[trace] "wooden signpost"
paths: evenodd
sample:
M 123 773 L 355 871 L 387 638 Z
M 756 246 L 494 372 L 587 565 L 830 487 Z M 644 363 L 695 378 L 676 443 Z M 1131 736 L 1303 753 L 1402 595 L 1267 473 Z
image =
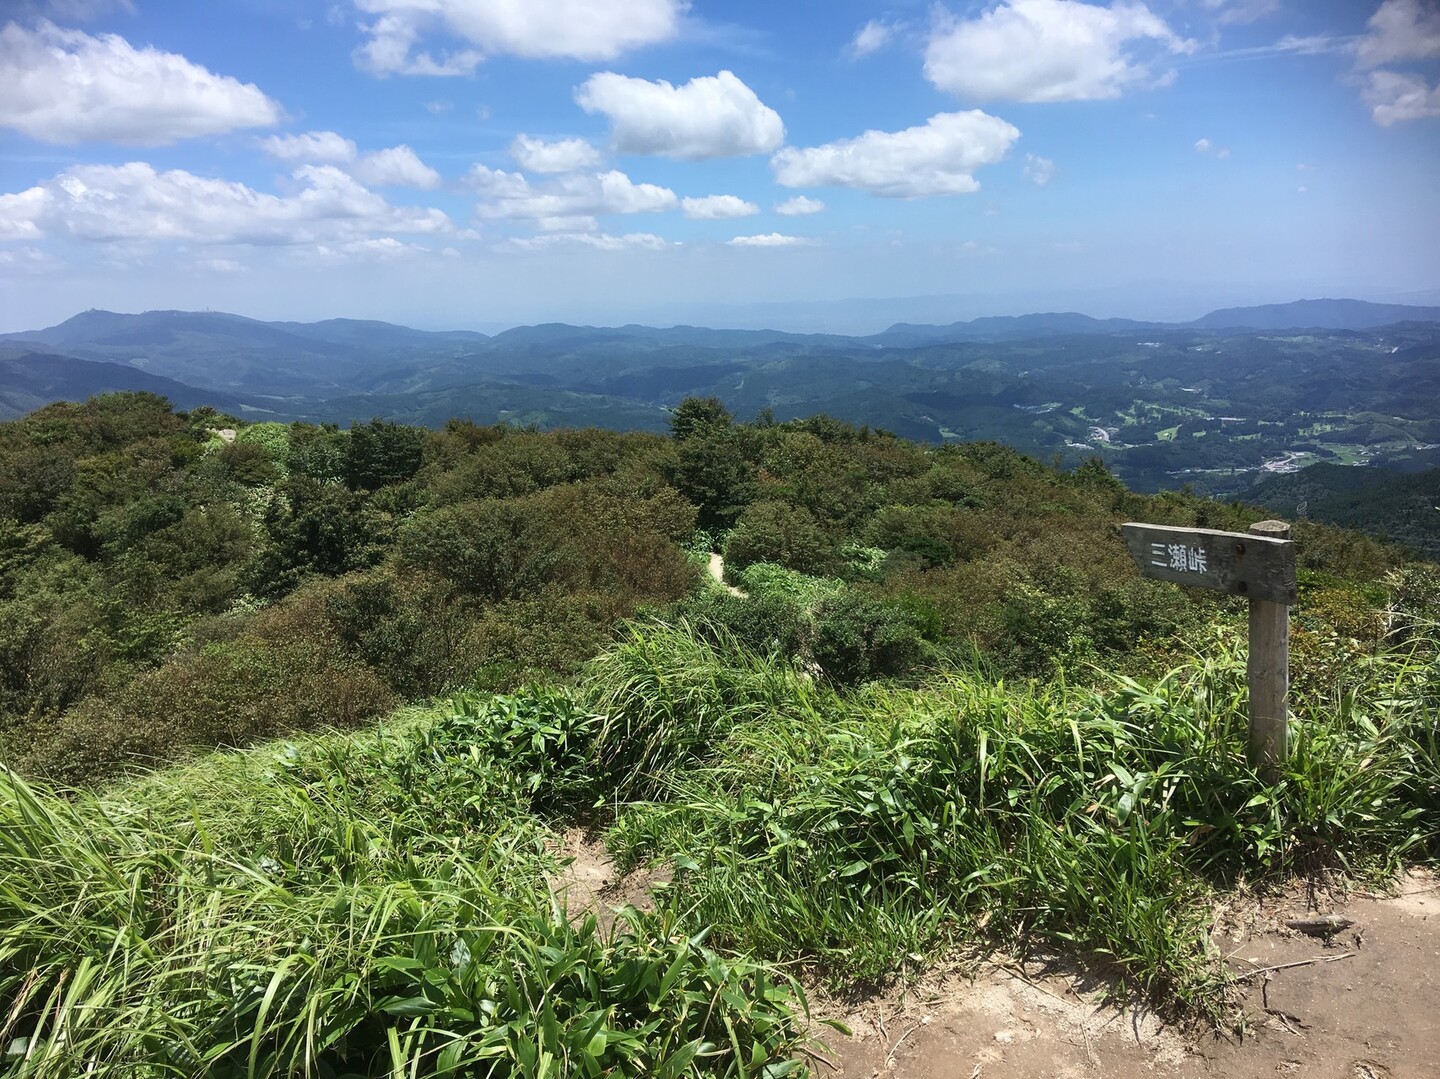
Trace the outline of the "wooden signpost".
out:
M 1288 523 L 1279 521 L 1258 522 L 1246 533 L 1134 523 L 1121 525 L 1129 552 L 1144 576 L 1225 592 L 1249 599 L 1249 625 L 1248 680 L 1251 760 L 1262 771 L 1272 774 L 1287 755 L 1288 639 L 1288 607 L 1296 601 L 1295 553 Z

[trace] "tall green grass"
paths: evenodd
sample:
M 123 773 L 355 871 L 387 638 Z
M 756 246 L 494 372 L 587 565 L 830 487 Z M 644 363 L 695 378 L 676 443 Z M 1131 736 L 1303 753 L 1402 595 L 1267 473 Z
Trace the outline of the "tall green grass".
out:
M 530 778 L 464 737 L 477 718 L 461 709 L 436 723 L 354 741 L 337 738 L 210 760 L 101 797 L 36 790 L 8 771 L 0 775 L 0 1056 L 6 1076 L 304 1076 L 784 1075 L 799 1035 L 793 984 L 753 961 L 721 958 L 668 915 L 631 915 L 603 933 L 592 916 L 570 920 L 551 898 L 545 875 L 556 869 L 541 822 L 529 812 Z
M 803 997 L 788 973 L 855 989 L 924 965 L 955 946 L 1061 950 L 1095 962 L 1121 987 L 1214 1019 L 1224 1012 L 1225 973 L 1207 935 L 1216 894 L 1242 881 L 1261 886 L 1316 870 L 1383 879 L 1403 860 L 1440 857 L 1440 673 L 1433 644 L 1413 635 L 1399 648 L 1309 668 L 1296 695 L 1292 759 L 1272 782 L 1247 763 L 1241 643 L 1219 628 L 1193 660 L 1150 682 L 1100 677 L 1007 685 L 979 669 L 950 668 L 908 688 L 875 684 L 843 693 L 790 662 L 754 654 L 714 629 L 637 624 L 570 689 L 531 689 L 507 698 L 468 693 L 364 735 L 335 735 L 211 757 L 97 794 L 49 790 L 0 770 L 0 1066 L 7 1077 L 314 1076 L 777 1076 L 800 1071 Z M 551 897 L 556 829 L 600 825 L 622 865 L 661 860 L 674 870 L 653 914 L 624 913 L 610 931 Z
M 622 807 L 610 834 L 612 845 L 631 861 L 660 857 L 680 867 L 673 900 L 730 947 L 808 965 L 818 976 L 842 983 L 876 981 L 962 941 L 1063 948 L 1100 959 L 1124 983 L 1185 1007 L 1215 1012 L 1224 976 L 1206 937 L 1215 889 L 1325 868 L 1382 878 L 1405 857 L 1433 857 L 1437 850 L 1436 683 L 1433 652 L 1384 656 L 1345 669 L 1326 698 L 1298 701 L 1291 761 L 1276 782 L 1267 782 L 1247 763 L 1243 659 L 1235 640 L 1217 635 L 1204 656 L 1147 686 L 1125 678 L 1085 687 L 1059 683 L 1006 686 L 978 673 L 955 671 L 910 691 L 873 687 L 844 699 L 807 687 L 782 706 L 733 726 L 647 800 Z M 687 729 L 686 700 L 655 680 L 644 689 L 644 714 L 667 717 L 669 730 Z M 692 681 L 705 678 L 693 653 L 687 663 Z

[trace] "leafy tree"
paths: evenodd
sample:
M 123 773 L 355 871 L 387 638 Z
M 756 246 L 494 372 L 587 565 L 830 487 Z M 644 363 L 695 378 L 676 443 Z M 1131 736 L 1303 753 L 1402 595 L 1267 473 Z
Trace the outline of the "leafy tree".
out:
M 756 563 L 767 562 L 809 574 L 822 575 L 830 571 L 838 559 L 838 547 L 833 537 L 826 533 L 808 510 L 777 501 L 763 501 L 751 504 L 740 517 L 726 544 L 725 553 L 728 565 L 737 570 Z
M 421 429 L 403 426 L 377 418 L 366 424 L 358 424 L 350 427 L 345 459 L 345 476 L 347 484 L 353 489 L 372 491 L 389 484 L 401 483 L 413 477 L 422 463 L 426 433 Z
M 269 541 L 252 570 L 251 589 L 260 595 L 279 596 L 291 590 L 307 575 L 337 576 L 375 561 L 381 553 L 372 546 L 365 496 L 337 483 L 319 481 L 304 471 L 293 474 L 264 512 L 264 524 Z
M 913 611 L 871 598 L 847 589 L 832 599 L 825 601 L 816 609 L 814 634 L 808 648 L 815 661 L 830 678 L 842 682 L 857 682 L 871 678 L 896 676 L 905 673 L 928 653 L 921 620 Z
M 670 483 L 697 507 L 699 527 L 713 531 L 727 530 L 756 494 L 756 468 L 746 432 L 733 426 L 705 428 L 676 443 L 669 473 Z
M 322 483 L 331 483 L 345 480 L 349 434 L 329 424 L 318 427 L 302 424 L 293 424 L 288 433 L 288 451 L 286 462 L 291 473 L 300 473 Z
M 404 563 L 450 580 L 463 594 L 483 600 L 494 601 L 531 594 L 567 576 L 573 561 L 573 552 L 556 543 L 554 522 L 544 512 L 544 505 L 531 498 L 510 500 L 486 499 L 443 508 L 410 521 L 400 536 L 400 557 Z
M 718 397 L 687 397 L 672 411 L 670 422 L 671 435 L 679 443 L 694 437 L 712 434 L 717 430 L 731 426 L 734 418 Z

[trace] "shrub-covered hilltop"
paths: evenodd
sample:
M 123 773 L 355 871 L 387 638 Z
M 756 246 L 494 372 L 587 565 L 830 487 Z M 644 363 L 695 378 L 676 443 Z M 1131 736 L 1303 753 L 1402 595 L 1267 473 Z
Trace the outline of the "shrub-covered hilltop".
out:
M 1353 534 L 1300 522 L 1301 603 L 1293 610 L 1293 752 L 1280 774 L 1262 779 L 1245 760 L 1243 605 L 1137 577 L 1117 532 L 1126 518 L 1241 530 L 1263 514 L 1182 494 L 1132 495 L 1096 464 L 1064 474 L 992 443 L 928 448 L 830 420 L 736 423 L 715 400 L 686 400 L 667 436 L 451 425 L 435 432 L 376 422 L 349 429 L 240 422 L 141 393 L 54 405 L 0 428 L 0 1074 L 19 1076 L 404 1076 L 803 1075 L 809 1057 L 802 985 L 863 989 L 970 948 L 1058 948 L 1183 1015 L 1228 1019 L 1225 971 L 1207 936 L 1217 894 L 1321 869 L 1371 879 L 1440 854 L 1440 675 L 1436 645 L 1440 569 Z M 652 913 L 565 908 L 561 837 L 582 828 L 603 839 L 618 867 L 655 866 Z M 724 553 L 729 589 L 705 572 L 713 550 Z

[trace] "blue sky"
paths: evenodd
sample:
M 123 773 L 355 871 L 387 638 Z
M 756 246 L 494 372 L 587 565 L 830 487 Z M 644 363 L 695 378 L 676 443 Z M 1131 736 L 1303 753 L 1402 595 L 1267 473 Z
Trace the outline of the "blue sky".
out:
M 1009 0 L 994 2 L 575 0 L 9 0 L 0 5 L 0 331 L 37 327 L 86 309 L 214 308 L 265 318 L 371 317 L 430 327 L 491 327 L 546 320 L 757 325 L 858 330 L 906 316 L 934 321 L 1053 308 L 1157 319 L 1194 317 L 1215 306 L 1329 295 L 1440 303 L 1440 4 L 1435 0 Z

